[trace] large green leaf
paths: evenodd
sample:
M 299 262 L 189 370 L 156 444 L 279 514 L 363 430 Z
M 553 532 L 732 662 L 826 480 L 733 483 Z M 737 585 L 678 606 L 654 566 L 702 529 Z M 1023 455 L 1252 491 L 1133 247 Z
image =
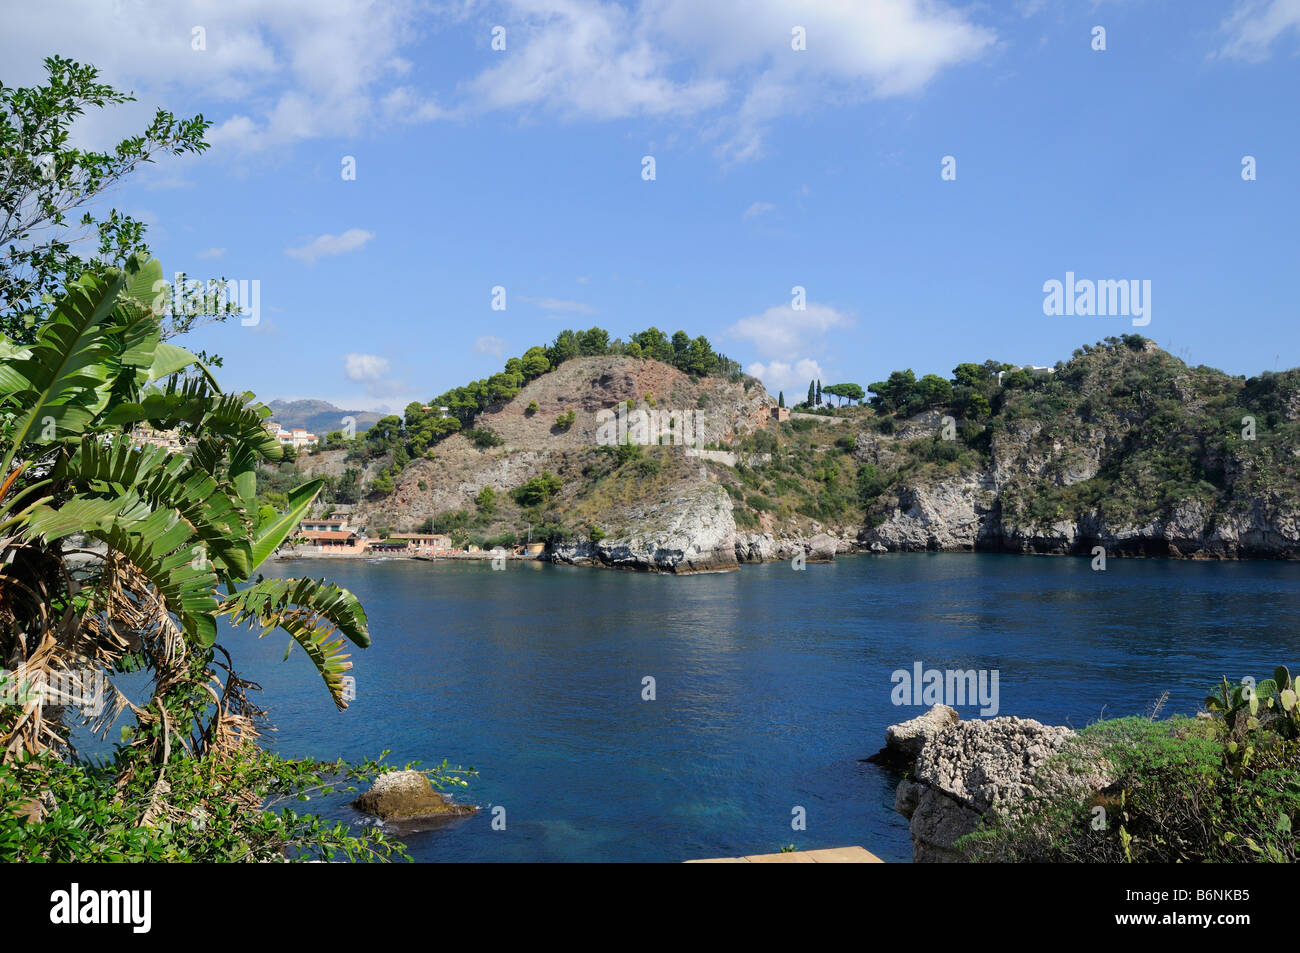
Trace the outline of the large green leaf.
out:
M 109 362 L 113 352 L 111 318 L 126 278 L 121 273 L 109 281 L 87 274 L 72 285 L 42 327 L 26 358 L 0 363 L 0 398 L 9 397 L 19 414 L 0 472 L 6 473 L 21 444 L 31 439 L 79 433 L 107 402 Z M 46 433 L 51 425 L 55 428 L 53 434 Z
M 289 535 L 293 532 L 306 516 L 311 505 L 324 485 L 324 480 L 317 479 L 300 486 L 289 492 L 288 506 L 285 511 L 265 520 L 256 529 L 252 552 L 253 568 L 258 567 L 273 554 Z
M 153 360 L 149 374 L 149 380 L 158 380 L 179 372 L 189 366 L 199 364 L 199 360 L 196 355 L 184 348 L 164 342 L 156 346 Z
M 219 605 L 214 595 L 217 579 L 210 562 L 198 559 L 192 526 L 175 509 L 153 509 L 132 490 L 117 497 L 77 495 L 56 508 L 46 505 L 36 507 L 23 521 L 25 532 L 51 541 L 77 532 L 103 542 L 129 560 L 155 587 L 169 611 L 178 619 L 183 630 L 202 645 L 212 645 L 216 636 L 215 614 Z
M 359 601 L 347 590 L 329 583 L 308 579 L 266 579 L 226 598 L 221 607 L 221 614 L 229 615 L 233 624 L 261 627 L 260 638 L 279 628 L 287 632 L 308 654 L 340 709 L 346 708 L 342 679 L 344 673 L 351 668 L 349 656 L 343 652 L 344 639 L 334 637 L 337 631 L 362 648 L 369 645 L 367 621 Z
M 56 471 L 56 475 L 84 492 L 102 485 L 119 494 L 130 488 L 154 508 L 174 508 L 191 525 L 206 556 L 212 560 L 219 575 L 245 580 L 252 570 L 248 523 L 234 500 L 208 473 L 192 469 L 184 456 L 153 447 L 136 447 L 127 436 L 121 436 L 105 444 L 91 438 L 84 439 L 78 452 Z

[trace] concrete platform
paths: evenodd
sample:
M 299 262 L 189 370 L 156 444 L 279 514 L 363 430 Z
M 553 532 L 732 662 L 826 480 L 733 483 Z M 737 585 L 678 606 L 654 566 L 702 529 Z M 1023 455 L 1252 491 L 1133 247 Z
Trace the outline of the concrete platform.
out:
M 884 863 L 880 859 L 860 846 L 851 846 L 807 851 L 800 851 L 738 857 L 691 860 L 684 863 Z

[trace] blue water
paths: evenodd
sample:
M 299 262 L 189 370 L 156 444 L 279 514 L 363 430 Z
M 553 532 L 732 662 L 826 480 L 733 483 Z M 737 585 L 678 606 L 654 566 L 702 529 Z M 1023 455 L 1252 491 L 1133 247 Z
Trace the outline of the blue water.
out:
M 911 859 L 906 821 L 892 810 L 897 777 L 861 759 L 880 749 L 886 726 L 925 710 L 891 704 L 891 673 L 921 660 L 926 667 L 999 670 L 1000 712 L 1081 727 L 1102 717 L 1144 713 L 1163 691 L 1171 693 L 1165 712 L 1193 712 L 1218 676 L 1269 675 L 1276 664 L 1300 662 L 1300 566 L 1285 563 L 1110 560 L 1106 572 L 1093 572 L 1087 558 L 918 554 L 852 557 L 795 572 L 783 563 L 683 578 L 516 563 L 497 573 L 483 563 L 297 561 L 278 564 L 283 575 L 324 575 L 357 593 L 368 610 L 374 645 L 354 654 L 357 697 L 345 714 L 336 711 L 305 657 L 298 651 L 282 663 L 286 635 L 223 634 L 244 675 L 260 682 L 277 731 L 268 740 L 282 755 L 361 759 L 391 748 L 393 761 L 473 765 L 480 774 L 454 796 L 485 808 L 474 817 L 405 838 L 416 860 L 634 860 L 666 861 L 857 844 L 892 862 Z M 338 798 L 309 805 L 333 817 L 358 817 Z M 493 830 L 491 806 L 505 807 L 506 830 Z M 641 700 L 644 676 L 656 679 L 656 701 Z M 790 827 L 794 807 L 806 809 L 806 832 Z

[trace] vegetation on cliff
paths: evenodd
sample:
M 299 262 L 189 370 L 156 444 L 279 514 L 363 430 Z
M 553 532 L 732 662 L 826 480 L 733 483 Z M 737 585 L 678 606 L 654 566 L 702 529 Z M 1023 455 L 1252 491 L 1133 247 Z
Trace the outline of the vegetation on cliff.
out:
M 1290 672 L 1283 666 L 1272 677 L 1233 686 L 1225 681 L 1206 699 L 1210 717 L 1168 719 L 1126 718 L 1095 723 L 1068 742 L 1064 751 L 1038 769 L 1040 773 L 1090 771 L 1098 764 L 1107 765 L 1114 781 L 1084 799 L 1067 793 L 1033 797 L 1012 818 L 990 813 L 981 829 L 958 843 L 968 859 L 1004 862 L 1295 862 L 1299 854 L 1294 828 L 1300 821 L 1300 710 Z
M 1300 436 L 1300 370 L 1237 378 L 1207 367 L 1190 367 L 1136 334 L 1079 348 L 1070 360 L 1033 372 L 996 360 L 959 364 L 949 377 L 899 370 L 872 384 L 869 404 L 821 409 L 782 421 L 745 418 L 753 409 L 732 408 L 734 432 L 716 435 L 705 447 L 737 454 L 735 467 L 709 462 L 706 469 L 732 498 L 734 523 L 741 531 L 798 535 L 820 525 L 850 537 L 896 518 L 913 489 L 972 483 L 988 485 L 986 532 L 1039 533 L 1059 525 L 1139 527 L 1189 511 L 1209 525 L 1233 512 L 1300 506 L 1300 474 L 1294 449 Z M 566 486 L 541 509 L 505 506 L 489 514 L 458 504 L 403 524 L 399 515 L 389 518 L 394 529 L 451 528 L 466 542 L 500 543 L 544 524 L 548 538 L 587 538 L 592 520 L 629 525 L 631 520 L 597 513 L 616 498 L 595 485 L 605 472 L 592 445 L 580 450 L 565 444 L 564 460 L 552 466 Z M 460 416 L 441 417 L 442 436 L 430 437 L 429 420 L 439 412 L 412 404 L 405 419 L 390 417 L 347 447 L 347 468 L 328 485 L 325 498 L 340 502 L 387 499 L 403 483 L 402 472 L 461 424 Z M 480 449 L 537 450 L 578 426 L 573 405 L 550 419 L 549 437 L 521 448 L 487 424 L 505 403 L 466 418 L 474 425 L 461 431 Z M 669 485 L 661 471 L 688 482 L 691 474 L 668 463 L 673 451 L 646 447 L 637 465 L 621 470 L 619 478 L 645 496 Z M 575 407 L 592 404 L 587 378 L 575 377 L 569 399 Z M 647 412 L 656 406 L 653 394 L 617 401 Z M 486 475 L 480 480 L 508 501 L 513 486 Z M 534 371 L 551 364 L 550 350 L 533 349 Z M 520 417 L 538 418 L 538 401 L 522 398 Z M 297 478 L 300 467 L 282 464 L 281 484 Z M 421 472 L 419 491 L 427 490 L 432 475 Z M 709 396 L 701 392 L 697 406 L 709 408 Z

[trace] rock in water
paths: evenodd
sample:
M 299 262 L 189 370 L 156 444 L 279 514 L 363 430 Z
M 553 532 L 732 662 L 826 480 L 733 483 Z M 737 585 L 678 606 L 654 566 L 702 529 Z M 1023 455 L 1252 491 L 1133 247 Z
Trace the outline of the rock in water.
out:
M 433 789 L 428 779 L 418 771 L 404 770 L 381 774 L 373 783 L 370 789 L 353 802 L 353 807 L 382 819 L 407 822 L 445 819 L 472 814 L 477 810 L 474 806 L 453 804 L 449 798 Z
M 937 704 L 923 714 L 900 724 L 887 727 L 886 746 L 877 759 L 885 762 L 898 761 L 909 764 L 915 761 L 929 740 L 939 733 L 942 729 L 960 722 L 958 712 L 949 706 Z
M 1031 798 L 1052 791 L 1072 791 L 1078 796 L 1101 789 L 1113 780 L 1108 766 L 1094 759 L 1079 775 L 1062 769 L 1044 773 L 1038 770 L 1077 736 L 1071 729 L 1008 716 L 961 722 L 955 709 L 937 704 L 922 716 L 888 728 L 886 749 L 870 760 L 899 765 L 911 763 L 911 777 L 900 782 L 894 808 L 910 820 L 915 862 L 942 862 L 963 860 L 955 846 L 957 839 L 976 830 L 984 816 L 993 811 L 1010 817 Z

